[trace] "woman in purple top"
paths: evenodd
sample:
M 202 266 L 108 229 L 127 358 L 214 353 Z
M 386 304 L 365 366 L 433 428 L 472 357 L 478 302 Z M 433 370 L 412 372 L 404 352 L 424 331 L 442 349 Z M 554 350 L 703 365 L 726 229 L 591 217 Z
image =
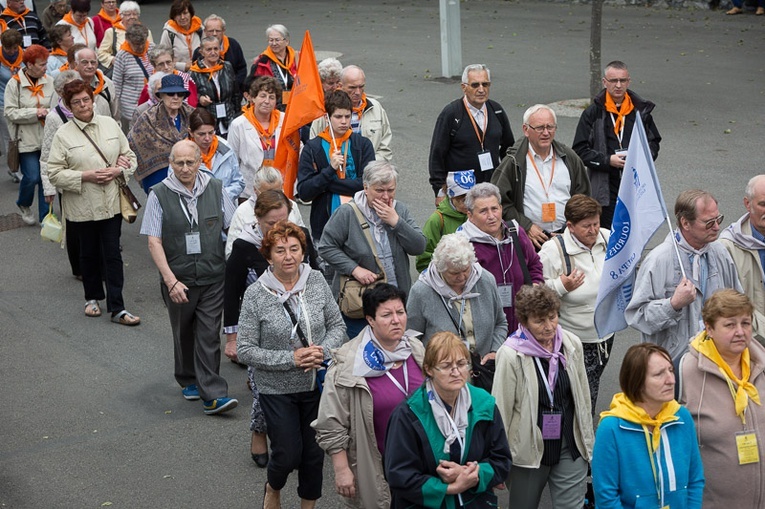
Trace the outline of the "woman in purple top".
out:
M 508 331 L 514 331 L 518 324 L 513 308 L 515 295 L 524 284 L 536 284 L 544 282 L 542 263 L 525 231 L 513 220 L 509 226 L 502 219 L 501 195 L 498 187 L 489 183 L 476 184 L 467 194 L 465 199 L 468 220 L 458 230 L 473 244 L 478 263 L 493 275 L 496 281 L 502 305 L 507 319 Z
M 363 294 L 363 310 L 368 324 L 358 336 L 334 352 L 334 361 L 327 374 L 316 421 L 312 424 L 316 431 L 316 442 L 331 456 L 334 468 L 336 489 L 348 507 L 384 509 L 390 507 L 390 494 L 383 472 L 382 457 L 388 420 L 395 407 L 415 391 L 424 380 L 421 368 L 424 356 L 424 347 L 411 330 L 407 332 L 406 294 L 391 284 L 381 284 Z

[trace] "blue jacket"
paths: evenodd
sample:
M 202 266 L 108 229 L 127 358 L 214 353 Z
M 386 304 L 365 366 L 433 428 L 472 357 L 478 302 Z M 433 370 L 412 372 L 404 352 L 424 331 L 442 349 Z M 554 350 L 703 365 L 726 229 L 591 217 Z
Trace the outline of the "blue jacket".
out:
M 679 420 L 664 424 L 661 429 L 660 460 L 657 471 L 661 477 L 664 494 L 664 504 L 658 500 L 653 473 L 642 426 L 611 415 L 602 419 L 597 429 L 592 465 L 592 474 L 596 505 L 598 509 L 620 508 L 655 509 L 667 506 L 673 509 L 700 509 L 702 505 L 702 495 L 704 487 L 704 474 L 693 422 L 690 414 L 684 406 L 677 413 Z
M 228 143 L 222 138 L 218 136 L 218 145 L 213 164 L 213 168 L 210 174 L 222 182 L 226 192 L 236 205 L 239 196 L 242 192 L 245 186 L 244 180 L 239 168 L 239 164 L 237 156 Z M 203 168 L 206 169 L 203 164 Z

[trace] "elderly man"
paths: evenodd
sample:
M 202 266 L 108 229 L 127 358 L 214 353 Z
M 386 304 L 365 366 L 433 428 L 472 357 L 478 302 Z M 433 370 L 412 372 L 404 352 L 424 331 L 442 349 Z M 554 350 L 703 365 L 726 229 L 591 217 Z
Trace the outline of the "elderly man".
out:
M 148 236 L 148 245 L 151 256 L 160 273 L 162 296 L 167 307 L 174 338 L 175 378 L 181 387 L 183 397 L 188 400 L 203 400 L 204 413 L 210 415 L 225 412 L 237 406 L 237 400 L 227 397 L 228 389 L 227 382 L 220 374 L 220 334 L 222 317 L 224 276 L 225 269 L 223 231 L 227 229 L 236 207 L 224 191 L 220 181 L 199 170 L 202 160 L 199 147 L 191 140 L 182 140 L 173 146 L 168 160 L 173 171 L 164 180 L 152 187 L 146 206 L 140 233 Z
M 550 238 L 551 232 L 562 233 L 566 225 L 564 210 L 569 198 L 575 194 L 590 195 L 590 183 L 583 163 L 573 150 L 554 139 L 557 128 L 557 116 L 549 106 L 538 104 L 526 110 L 523 119 L 524 138 L 517 143 L 501 163 L 492 177 L 492 183 L 498 186 L 502 195 L 503 217 L 505 221 L 516 220 L 525 230 L 537 250 Z
M 85 82 L 92 86 L 95 96 L 95 112 L 99 115 L 110 116 L 119 122 L 120 120 L 120 112 L 119 103 L 115 87 L 111 79 L 105 76 L 98 68 L 98 62 L 96 54 L 93 50 L 82 46 L 80 49 L 75 51 L 73 65 L 72 69 L 77 71 Z
M 0 18 L 6 25 L 4 29 L 16 29 L 22 34 L 22 45 L 25 49 L 34 44 L 38 44 L 50 49 L 51 47 L 46 31 L 36 12 L 26 7 L 24 0 L 7 0 L 6 7 L 0 14 Z
M 495 168 L 515 142 L 508 118 L 501 105 L 489 99 L 489 93 L 491 84 L 490 71 L 484 64 L 473 64 L 466 67 L 463 72 L 461 85 L 464 96 L 448 104 L 439 115 L 434 130 L 430 150 L 429 164 L 430 182 L 436 196 L 436 206 L 444 197 L 441 191 L 448 172 L 471 169 L 475 171 L 477 183 L 490 182 Z
M 664 242 L 652 250 L 646 257 L 637 274 L 632 298 L 625 311 L 625 317 L 628 324 L 641 332 L 643 341 L 655 343 L 665 348 L 676 362 L 688 349 L 689 341 L 704 327 L 701 312 L 704 302 L 716 291 L 723 288 L 732 288 L 742 291 L 736 268 L 732 259 L 722 243 L 716 242 L 723 217 L 719 212 L 717 201 L 710 193 L 700 190 L 688 190 L 681 192 L 675 203 L 676 230 L 669 233 Z M 679 258 L 674 243 L 679 251 Z
M 239 88 L 243 91 L 246 78 L 247 78 L 247 64 L 240 44 L 234 39 L 229 37 L 225 34 L 226 30 L 226 23 L 223 18 L 215 14 L 211 14 L 203 22 L 204 37 L 213 37 L 217 38 L 220 44 L 220 59 L 230 62 L 234 70 Z M 193 62 L 201 59 L 200 48 L 196 48 L 193 54 Z
M 762 315 L 765 311 L 765 275 L 763 269 L 765 265 L 765 175 L 758 175 L 750 179 L 746 187 L 743 203 L 747 212 L 737 221 L 722 231 L 720 235 L 721 242 L 727 249 L 735 264 L 745 293 L 753 303 L 757 320 L 755 326 L 761 343 L 765 335 L 765 319 Z
M 635 120 L 639 111 L 646 133 L 653 160 L 657 158 L 660 146 L 661 137 L 651 115 L 655 104 L 642 98 L 629 88 L 630 78 L 626 64 L 620 61 L 612 61 L 606 66 L 602 81 L 604 88 L 594 99 L 592 103 L 581 115 L 575 135 L 572 148 L 590 170 L 592 195 L 603 207 L 601 222 L 607 229 L 611 226 L 627 150 Z
M 105 68 L 111 70 L 113 65 L 114 58 L 125 40 L 126 32 L 129 28 L 135 24 L 141 24 L 140 18 L 141 10 L 139 5 L 133 1 L 129 0 L 124 2 L 120 5 L 119 14 L 121 17 L 121 21 L 106 29 L 103 37 L 97 51 L 98 62 Z M 154 44 L 153 38 L 150 29 L 147 40 L 150 46 Z

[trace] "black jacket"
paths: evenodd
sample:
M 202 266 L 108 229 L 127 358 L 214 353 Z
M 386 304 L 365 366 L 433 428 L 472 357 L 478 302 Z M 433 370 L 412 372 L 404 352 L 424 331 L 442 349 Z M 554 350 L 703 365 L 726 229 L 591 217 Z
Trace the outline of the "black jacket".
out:
M 223 59 L 231 64 L 235 73 L 237 83 L 239 84 L 240 90 L 242 93 L 244 90 L 244 83 L 247 77 L 247 62 L 245 58 L 240 44 L 233 38 L 229 36 L 229 48 Z M 201 59 L 200 48 L 195 48 L 193 55 L 192 60 L 196 61 Z
M 205 95 L 212 99 L 213 103 L 205 108 L 217 119 L 215 103 L 225 103 L 226 111 L 226 117 L 220 120 L 223 125 L 228 128 L 232 120 L 241 114 L 242 102 L 242 97 L 231 62 L 223 61 L 223 68 L 218 74 L 218 81 L 221 89 L 219 94 L 214 82 L 210 77 L 210 74 L 190 71 L 191 77 L 197 87 L 198 98 Z M 200 60 L 195 61 L 200 67 L 204 68 L 205 64 Z M 216 133 L 220 135 L 219 129 L 216 125 Z

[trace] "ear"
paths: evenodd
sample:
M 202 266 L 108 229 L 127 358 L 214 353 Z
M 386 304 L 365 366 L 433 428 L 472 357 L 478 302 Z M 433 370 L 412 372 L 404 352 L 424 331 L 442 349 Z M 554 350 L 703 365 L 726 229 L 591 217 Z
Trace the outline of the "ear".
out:
M 375 319 L 374 317 L 366 316 L 365 317 L 365 318 L 370 327 L 371 328 Z
M 464 83 L 461 83 L 461 88 L 464 93 L 468 88 L 468 84 Z
M 749 210 L 750 200 L 746 197 L 743 198 L 743 203 L 745 208 L 747 211 Z

